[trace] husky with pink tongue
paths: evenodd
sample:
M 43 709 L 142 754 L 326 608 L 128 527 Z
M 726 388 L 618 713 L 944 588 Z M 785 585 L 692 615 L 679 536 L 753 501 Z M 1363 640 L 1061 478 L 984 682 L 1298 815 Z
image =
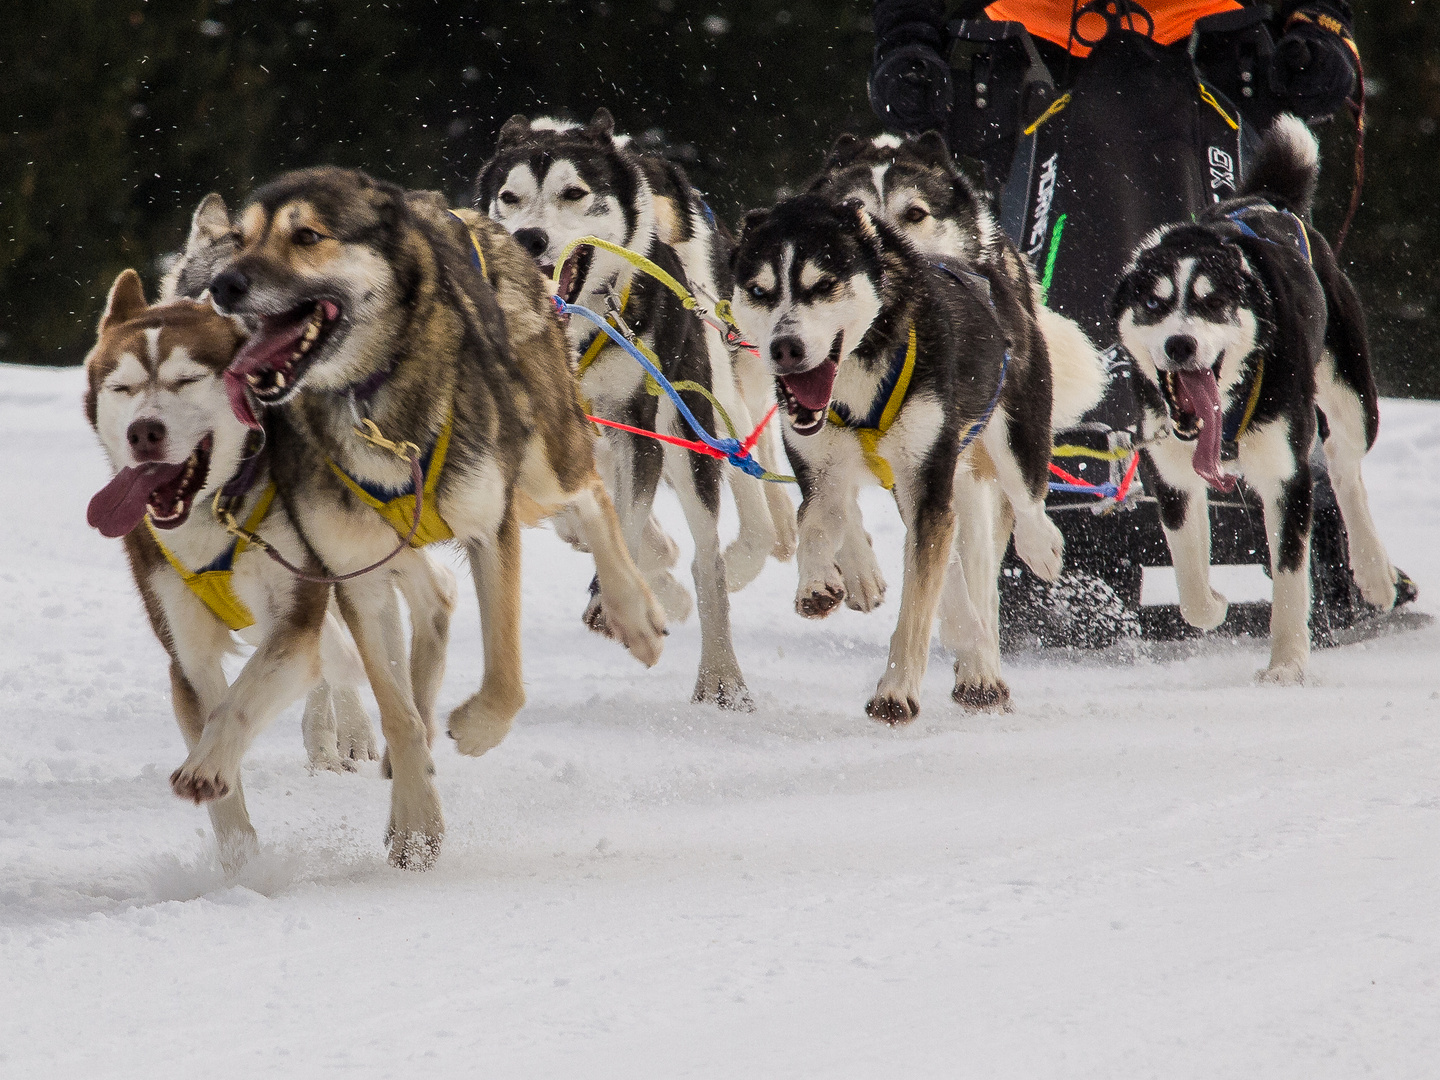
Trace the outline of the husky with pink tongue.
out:
M 223 488 L 239 518 L 262 530 L 287 558 L 318 572 L 319 567 L 276 498 L 260 443 L 232 413 L 222 375 L 245 337 L 236 321 L 217 314 L 209 304 L 184 300 L 148 307 L 136 272 L 126 270 L 113 285 L 95 346 L 87 357 L 87 414 L 117 475 L 91 499 L 86 519 L 105 536 L 122 538 L 153 629 L 169 654 L 173 707 L 190 755 L 170 778 L 175 794 L 208 807 L 223 867 L 233 872 L 256 849 L 257 839 L 246 809 L 240 778 L 241 759 L 256 735 L 284 708 L 317 686 L 323 674 L 330 692 L 353 695 L 364 674 L 358 657 L 327 610 L 327 587 L 298 581 L 255 548 L 238 543 L 214 518 L 210 503 Z M 328 709 L 306 709 L 305 735 L 313 766 L 340 769 L 335 716 Z M 228 686 L 221 659 L 235 650 L 232 632 L 257 649 L 234 682 Z M 364 736 L 370 726 L 362 711 L 356 719 Z
M 993 620 L 988 627 L 976 608 L 959 562 L 950 567 L 960 586 L 943 592 L 958 513 L 973 513 L 973 506 L 956 503 L 956 479 L 974 467 L 964 451 L 984 435 L 991 417 L 1004 413 L 1029 491 L 1043 491 L 1045 469 L 1052 451 L 1050 371 L 1008 340 L 996 317 L 983 277 L 934 265 L 856 200 L 839 203 L 809 193 L 747 215 L 735 258 L 735 314 L 745 336 L 759 347 L 773 374 L 786 417 L 782 433 L 803 497 L 799 515 L 797 612 L 807 618 L 824 618 L 849 601 L 853 582 L 842 569 L 873 562 L 856 498 L 861 484 L 878 483 L 892 491 L 906 529 L 904 574 L 899 615 L 884 673 L 866 709 L 872 718 L 896 725 L 917 716 L 932 629 L 939 613 L 942 642 L 958 654 L 953 699 L 969 710 L 1004 709 L 1010 692 L 984 657 L 999 650 Z M 869 611 L 879 598 L 862 596 L 849 606 Z M 1012 393 L 1025 407 L 1006 410 Z M 991 677 L 979 682 L 971 674 L 984 669 Z
M 1197 220 L 1160 229 L 1137 251 L 1118 288 L 1113 310 L 1121 342 L 1135 360 L 1137 396 L 1142 407 L 1142 477 L 1157 499 L 1176 574 L 1182 616 L 1195 627 L 1212 630 L 1226 618 L 1228 603 L 1209 583 L 1210 533 L 1206 490 L 1232 491 L 1240 476 L 1263 504 L 1273 583 L 1270 662 L 1261 680 L 1289 685 L 1304 680 L 1310 645 L 1310 539 L 1313 493 L 1310 453 L 1318 429 L 1348 538 L 1350 566 L 1366 601 L 1383 612 L 1395 604 L 1397 575 L 1371 518 L 1360 463 L 1378 433 L 1377 397 L 1358 297 L 1324 238 L 1308 224 L 1319 169 L 1316 139 L 1299 119 L 1285 114 L 1267 134 L 1237 198 L 1213 207 Z

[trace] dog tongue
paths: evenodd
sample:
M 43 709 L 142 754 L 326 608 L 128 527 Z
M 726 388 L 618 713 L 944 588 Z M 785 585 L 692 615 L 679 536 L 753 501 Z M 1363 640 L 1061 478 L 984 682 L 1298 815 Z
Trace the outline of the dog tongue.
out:
M 817 411 L 825 409 L 830 401 L 834 383 L 838 372 L 838 363 L 832 359 L 828 359 L 816 367 L 802 373 L 781 377 L 786 387 L 801 405 L 807 409 Z
M 92 497 L 87 509 L 87 523 L 109 538 L 125 536 L 138 525 L 146 513 L 148 500 L 156 489 L 179 476 L 183 472 L 186 462 L 176 464 L 154 463 L 125 468 L 109 483 Z
M 240 374 L 228 368 L 223 375 L 224 384 L 232 412 L 241 423 L 252 429 L 260 429 L 262 425 L 255 412 L 250 394 L 245 381 Z
M 1176 373 L 1175 381 L 1177 404 L 1181 409 L 1194 415 L 1203 422 L 1197 439 L 1192 461 L 1194 471 L 1216 489 L 1227 492 L 1235 488 L 1235 479 L 1220 470 L 1220 458 L 1223 422 L 1219 390 L 1214 374 L 1210 371 L 1187 370 Z

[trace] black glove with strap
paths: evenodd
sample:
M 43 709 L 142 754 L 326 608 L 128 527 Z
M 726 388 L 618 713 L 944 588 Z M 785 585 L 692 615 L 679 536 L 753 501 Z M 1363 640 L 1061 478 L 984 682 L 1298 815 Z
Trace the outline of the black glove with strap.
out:
M 941 55 L 946 43 L 943 0 L 878 0 L 873 13 L 877 41 L 869 83 L 871 107 L 887 128 L 914 134 L 937 127 L 944 131 L 952 100 L 951 74 L 948 62 Z
M 1321 1 L 1296 5 L 1283 21 L 1284 33 L 1276 45 L 1271 70 L 1271 88 L 1289 110 L 1308 120 L 1329 116 L 1342 108 L 1355 90 L 1359 61 L 1350 31 L 1350 10 L 1348 4 Z

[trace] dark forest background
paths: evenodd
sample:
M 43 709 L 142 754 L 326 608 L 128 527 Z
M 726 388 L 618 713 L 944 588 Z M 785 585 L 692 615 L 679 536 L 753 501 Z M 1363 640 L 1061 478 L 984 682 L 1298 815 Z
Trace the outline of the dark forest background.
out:
M 356 166 L 409 186 L 439 188 L 460 201 L 508 115 L 562 112 L 586 118 L 597 105 L 610 107 L 624 131 L 653 134 L 680 148 L 692 176 L 730 220 L 807 175 L 838 132 L 879 130 L 864 97 L 871 45 L 869 3 L 797 0 L 537 0 L 362 3 L 337 0 L 56 0 L 45 3 L 0 4 L 0 361 L 70 365 L 83 359 L 109 282 L 126 266 L 138 267 L 153 289 L 159 256 L 182 245 L 191 209 L 207 191 L 218 190 L 233 202 L 284 168 L 323 163 Z M 1383 391 L 1440 397 L 1440 27 L 1429 0 L 1367 0 L 1355 27 L 1367 68 L 1370 124 L 1365 199 L 1343 256 L 1366 300 Z M 1336 121 L 1322 131 L 1326 176 L 1316 223 L 1332 238 L 1349 199 L 1352 134 L 1348 122 Z

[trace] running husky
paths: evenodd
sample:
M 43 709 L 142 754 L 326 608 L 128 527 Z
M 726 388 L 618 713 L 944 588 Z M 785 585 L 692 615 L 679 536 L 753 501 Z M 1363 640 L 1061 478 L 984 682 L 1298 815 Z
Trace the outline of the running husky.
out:
M 1323 237 L 1307 225 L 1318 178 L 1318 143 L 1300 119 L 1283 114 L 1268 133 L 1237 198 L 1210 208 L 1194 222 L 1159 229 L 1140 246 L 1120 283 L 1113 306 L 1122 345 L 1135 357 L 1142 416 L 1144 477 L 1156 495 L 1177 578 L 1182 615 L 1195 627 L 1212 629 L 1225 619 L 1228 602 L 1209 585 L 1210 536 L 1206 487 L 1230 491 L 1240 475 L 1262 500 L 1273 581 L 1270 662 L 1260 679 L 1288 685 L 1304 681 L 1309 652 L 1309 553 L 1313 491 L 1309 459 L 1318 424 L 1337 501 L 1348 533 L 1352 570 L 1367 602 L 1384 611 L 1395 605 L 1397 576 L 1370 515 L 1360 464 L 1378 432 L 1378 407 L 1360 301 Z
M 982 280 L 935 266 L 855 200 L 838 204 L 809 193 L 747 215 L 735 261 L 735 312 L 742 329 L 768 360 L 789 414 L 784 438 L 801 487 L 798 612 L 812 619 L 827 616 L 847 595 L 841 568 L 871 557 L 856 501 L 859 485 L 873 479 L 892 489 L 907 529 L 903 594 L 887 667 L 866 712 L 891 724 L 908 721 L 919 711 L 919 692 L 955 529 L 955 477 L 968 441 L 982 436 L 991 413 L 1003 408 L 1022 497 L 1043 492 L 1051 449 L 1049 370 L 1032 360 L 1035 350 L 1007 342 Z M 953 593 L 963 609 L 942 621 L 942 638 L 960 654 L 954 697 L 969 708 L 996 708 L 1003 683 L 972 680 L 981 663 L 983 627 L 963 585 Z
M 519 115 L 502 126 L 495 153 L 478 176 L 478 206 L 512 233 L 546 273 L 551 274 L 569 243 L 588 234 L 644 254 L 684 284 L 688 278 L 675 249 L 660 240 L 660 202 L 656 199 L 637 156 L 615 142 L 611 115 L 601 108 L 586 127 L 536 127 Z M 718 531 L 719 491 L 725 463 L 647 438 L 606 429 L 612 487 L 631 553 L 640 562 L 650 544 L 644 536 L 661 474 L 677 491 L 695 542 L 694 580 L 703 642 L 694 700 L 745 710 L 753 707 L 731 641 L 728 593 L 755 578 L 778 539 L 758 480 L 736 472 L 729 477 L 741 523 L 738 539 L 722 555 Z M 749 413 L 735 388 L 729 354 L 716 334 L 688 312 L 663 284 L 603 249 L 582 245 L 560 267 L 558 287 L 562 300 L 622 318 L 658 357 L 670 382 L 690 381 L 708 389 L 746 435 L 751 427 Z M 585 320 L 571 317 L 568 334 L 579 359 L 580 388 L 595 414 L 636 427 L 694 438 L 670 401 L 647 393 L 644 369 Z M 706 429 L 717 433 L 718 417 L 706 397 L 686 391 L 686 403 Z M 667 596 L 664 567 L 645 559 L 649 578 Z
M 322 674 L 340 703 L 341 741 L 368 757 L 369 724 L 353 687 L 364 675 L 335 618 L 326 614 L 327 588 L 298 580 L 255 549 L 233 538 L 210 512 L 210 501 L 222 491 L 237 502 L 236 516 L 257 527 L 291 560 L 320 571 L 270 484 L 265 456 L 247 441 L 250 431 L 232 415 L 222 374 L 243 341 L 243 329 L 205 304 L 184 300 L 147 307 L 138 275 L 128 269 L 113 283 L 95 346 L 87 357 L 87 416 L 118 475 L 91 500 L 87 519 L 106 536 L 122 537 L 153 630 L 171 657 L 172 704 L 190 755 L 170 779 L 177 795 L 208 804 L 222 863 L 230 871 L 245 861 L 258 844 L 241 790 L 239 764 L 251 741 L 284 708 L 315 685 Z M 313 765 L 341 769 L 335 722 L 327 698 L 306 704 L 305 734 Z M 231 630 L 257 648 L 232 686 L 228 684 L 220 662 L 233 648 Z
M 448 567 L 421 550 L 405 550 L 387 566 L 409 608 L 412 626 L 411 675 L 417 704 L 433 745 L 435 729 L 434 709 L 444 671 L 450 619 L 456 601 L 456 579 Z M 327 679 L 309 693 L 302 725 L 313 762 L 327 768 L 345 767 L 348 755 L 378 759 L 373 729 L 355 686 L 337 685 Z M 238 250 L 238 236 L 223 197 L 213 192 L 204 198 L 194 213 L 185 249 L 171 258 L 161 283 L 161 301 L 208 298 L 209 283 L 217 271 Z M 342 752 L 333 764 L 323 758 L 325 746 L 319 734 L 337 730 Z M 351 668 L 362 673 L 359 658 L 347 641 L 344 647 L 355 657 Z
M 421 515 L 417 544 L 453 538 L 466 546 L 477 590 L 484 643 L 484 678 L 480 690 L 450 714 L 447 728 L 461 753 L 480 755 L 503 739 L 524 699 L 520 651 L 520 528 L 567 504 L 575 505 L 596 560 L 608 628 L 646 665 L 659 660 L 664 617 L 627 554 L 613 509 L 593 465 L 593 433 L 583 419 L 562 333 L 539 273 L 502 230 L 481 220 L 469 227 L 433 197 L 412 194 L 349 169 L 319 168 L 287 174 L 258 190 L 238 215 L 239 250 L 210 283 L 216 308 L 254 320 L 257 327 L 230 368 L 236 410 L 248 416 L 251 398 L 280 408 L 273 419 L 272 465 L 284 503 L 330 574 L 351 574 L 386 558 Z M 430 750 L 405 667 L 396 598 L 387 578 L 369 573 L 340 583 L 336 594 L 376 694 L 394 783 L 389 837 L 391 862 L 414 869 L 429 866 L 438 852 L 443 824 Z M 370 421 L 373 436 L 414 443 L 424 466 L 423 491 L 415 491 L 410 468 L 393 449 L 361 437 L 356 421 Z M 503 314 L 488 275 L 498 274 L 531 298 L 527 309 Z
M 884 134 L 866 142 L 850 134 L 840 136 L 809 189 L 837 201 L 857 199 L 925 255 L 957 270 L 982 276 L 997 317 L 1014 352 L 1028 351 L 1031 364 L 1048 369 L 1052 388 L 1051 429 L 1058 432 L 1075 424 L 1104 394 L 1105 370 L 1094 347 L 1075 322 L 1045 308 L 1030 266 L 999 226 L 987 198 L 956 165 L 941 135 L 932 131 L 912 140 Z M 963 576 L 949 575 L 946 587 L 950 593 L 964 585 L 986 627 L 984 660 L 969 680 L 995 688 L 995 707 L 1004 708 L 1009 694 L 999 676 L 999 565 L 1014 528 L 1017 551 L 1042 578 L 1059 574 L 1051 555 L 1055 527 L 1044 514 L 1045 485 L 1036 491 L 1018 487 L 1009 449 L 1015 436 L 1004 416 L 991 426 L 973 453 L 977 468 L 957 473 L 957 506 L 964 508 L 958 520 L 957 554 L 963 563 Z M 885 585 L 867 548 L 860 567 L 841 565 L 848 581 L 861 586 L 847 591 L 847 604 L 865 611 L 864 597 L 883 597 Z M 942 611 L 964 603 L 958 596 L 948 596 Z M 989 481 L 999 475 L 1001 490 Z

